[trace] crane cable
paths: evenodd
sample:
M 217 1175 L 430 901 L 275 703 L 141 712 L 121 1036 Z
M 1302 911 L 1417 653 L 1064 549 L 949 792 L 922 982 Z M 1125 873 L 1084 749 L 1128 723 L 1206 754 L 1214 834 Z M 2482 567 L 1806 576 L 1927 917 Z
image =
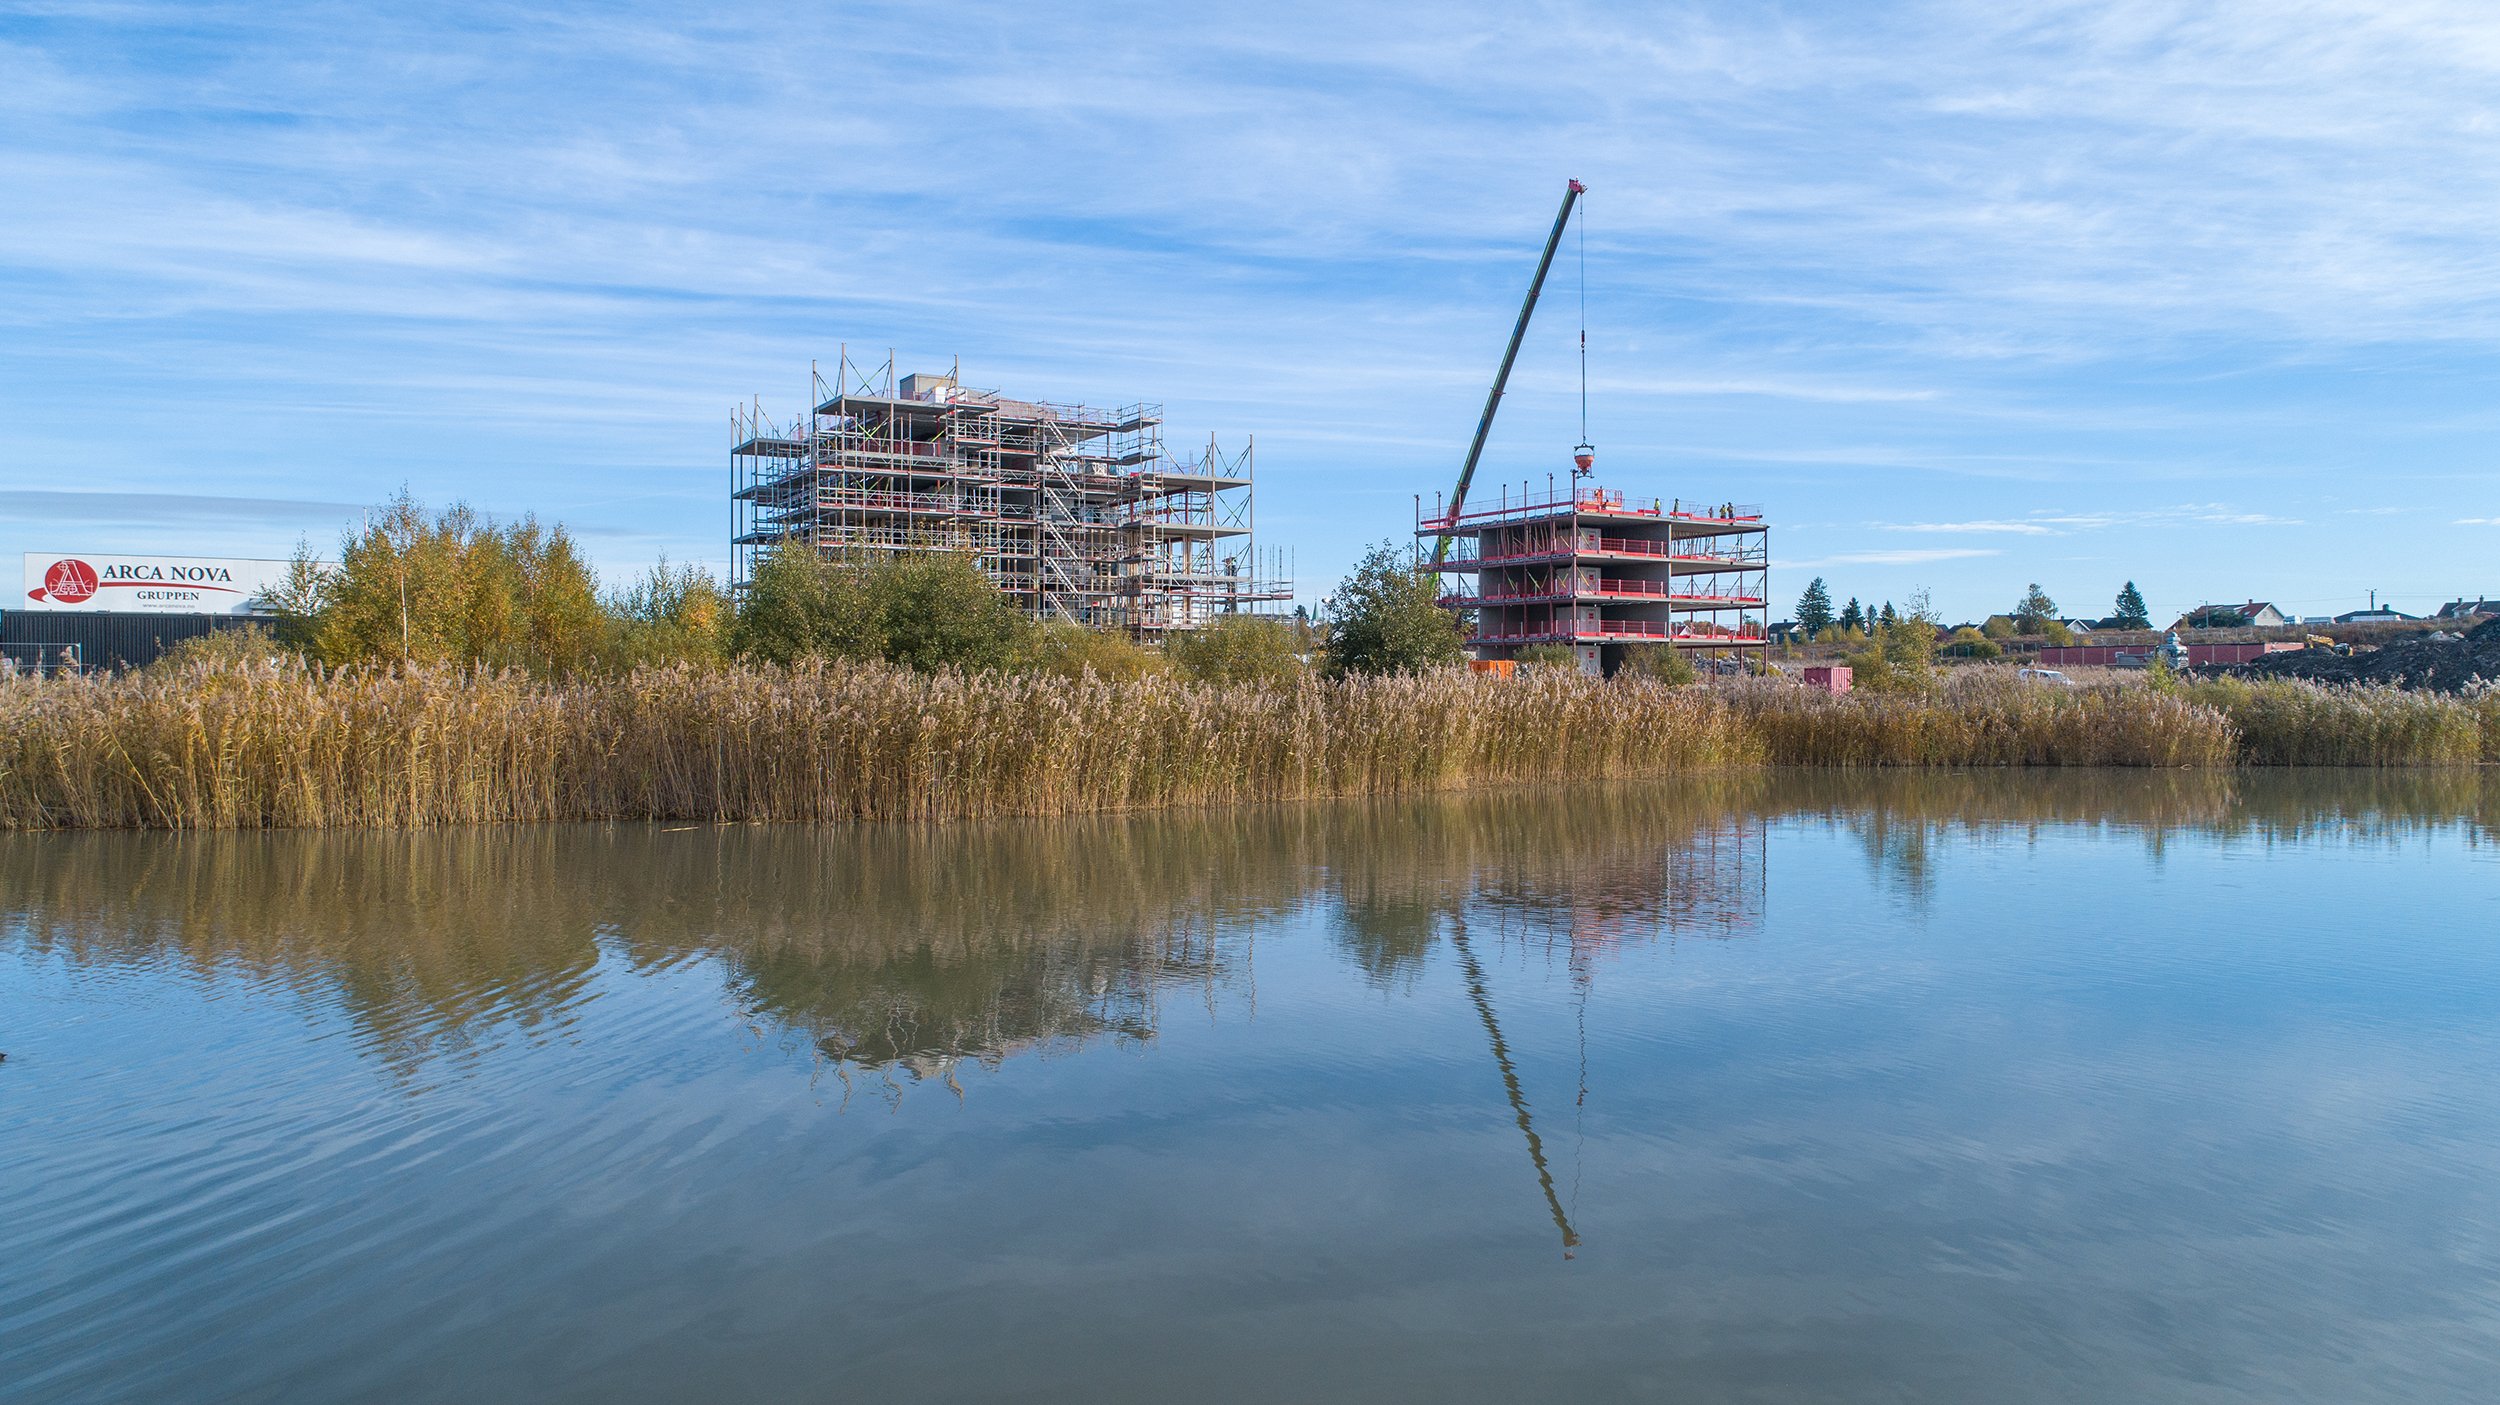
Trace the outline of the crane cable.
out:
M 1580 442 L 1585 445 L 1589 442 L 1588 425 L 1587 349 L 1587 315 L 1585 265 L 1585 229 L 1586 217 L 1584 212 L 1576 229 L 1580 316 L 1579 346 L 1580 352 L 1581 407 Z

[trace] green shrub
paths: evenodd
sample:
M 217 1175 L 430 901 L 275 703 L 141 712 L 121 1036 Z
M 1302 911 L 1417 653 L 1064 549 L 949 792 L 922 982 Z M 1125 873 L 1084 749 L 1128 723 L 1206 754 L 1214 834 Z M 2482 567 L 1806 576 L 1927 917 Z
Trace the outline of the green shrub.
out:
M 1970 626 L 1964 626 L 1955 631 L 1943 651 L 1949 655 L 1979 660 L 1995 660 L 2002 656 L 2003 648 L 1978 629 Z
M 934 549 L 852 561 L 827 560 L 802 546 L 769 551 L 759 563 L 738 616 L 731 643 L 739 656 L 763 662 L 788 664 L 810 659 L 887 662 L 923 671 L 957 668 L 979 671 L 1009 667 L 1032 625 L 969 555 Z
M 1911 599 L 1909 611 L 1875 629 L 1867 647 L 1849 655 L 1844 661 L 1852 668 L 1852 688 L 1878 694 L 1889 693 L 1918 694 L 1934 688 L 1935 619 L 1924 590 Z
M 1688 655 L 1670 645 L 1644 645 L 1630 646 L 1626 649 L 1620 671 L 1622 675 L 1672 686 L 1682 686 L 1693 683 L 1698 675 Z
M 1570 670 L 1576 672 L 1580 670 L 1580 659 L 1575 649 L 1568 645 L 1552 642 L 1527 645 L 1517 650 L 1513 656 L 1514 661 L 1521 669 L 1549 668 Z
M 1167 641 L 1164 650 L 1182 677 L 1198 683 L 1246 683 L 1281 685 L 1297 679 L 1304 672 L 1296 630 L 1283 621 L 1242 614 L 1227 614 L 1193 630 L 1177 632 Z
M 1092 629 L 1067 621 L 1053 621 L 1030 630 L 1017 646 L 1014 665 L 1018 670 L 1072 680 L 1090 676 L 1110 680 L 1132 681 L 1163 670 L 1167 665 L 1163 657 L 1121 634 Z
M 1413 551 L 1384 542 L 1370 550 L 1337 589 L 1327 614 L 1324 671 L 1331 677 L 1419 672 L 1455 666 L 1466 658 L 1457 618 L 1439 605 L 1440 574 L 1415 558 Z
M 715 666 L 727 659 L 735 616 L 728 594 L 708 572 L 691 564 L 674 570 L 664 556 L 640 580 L 608 597 L 604 604 L 610 632 L 601 660 L 614 669 L 682 662 Z

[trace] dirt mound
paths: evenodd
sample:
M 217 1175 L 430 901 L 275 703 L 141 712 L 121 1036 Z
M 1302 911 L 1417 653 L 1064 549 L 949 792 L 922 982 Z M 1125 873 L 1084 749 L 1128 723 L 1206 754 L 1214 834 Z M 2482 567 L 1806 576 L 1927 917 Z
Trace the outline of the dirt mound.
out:
M 2460 639 L 2436 640 L 2424 636 L 2341 657 L 2321 648 L 2268 655 L 2248 664 L 2214 671 L 2250 678 L 2294 678 L 2334 684 L 2366 683 L 2394 685 L 2418 690 L 2452 693 L 2465 691 L 2479 682 L 2500 686 L 2500 616 L 2477 624 Z

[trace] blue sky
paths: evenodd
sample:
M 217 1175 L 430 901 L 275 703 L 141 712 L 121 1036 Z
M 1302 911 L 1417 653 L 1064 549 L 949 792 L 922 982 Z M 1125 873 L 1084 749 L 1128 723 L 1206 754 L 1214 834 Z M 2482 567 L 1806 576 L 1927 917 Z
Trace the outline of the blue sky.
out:
M 1811 573 L 1869 601 L 1929 588 L 1950 617 L 2004 608 L 2034 579 L 2071 610 L 2096 614 L 2133 577 L 2160 611 L 2254 594 L 2311 614 L 2358 606 L 2372 589 L 2410 609 L 2500 586 L 2500 14 L 2443 0 L 1852 4 L 937 5 L 0 4 L 0 548 L 284 553 L 395 490 L 563 520 L 618 579 L 659 555 L 726 564 L 728 408 L 752 396 L 786 414 L 842 343 L 1042 399 L 1166 402 L 1174 441 L 1257 436 L 1261 540 L 1292 549 L 1306 596 L 1322 593 L 1366 542 L 1410 531 L 1413 499 L 1449 484 L 1565 177 L 1585 179 L 1592 423 L 1602 481 L 1632 493 L 1766 504 L 1785 604 Z M 1576 279 L 1564 267 L 1525 352 L 1479 484 L 1560 471 L 1577 436 Z

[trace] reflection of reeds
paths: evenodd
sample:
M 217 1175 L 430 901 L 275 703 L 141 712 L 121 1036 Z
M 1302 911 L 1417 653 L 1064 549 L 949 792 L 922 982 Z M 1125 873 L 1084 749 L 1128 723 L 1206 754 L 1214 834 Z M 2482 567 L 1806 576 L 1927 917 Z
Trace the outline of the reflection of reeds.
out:
M 132 676 L 0 686 L 0 828 L 384 827 L 517 820 L 681 819 L 807 821 L 1073 814 L 1230 802 L 1415 793 L 1489 784 L 1642 777 L 1778 763 L 1811 767 L 2359 765 L 2453 764 L 2500 756 L 2500 694 L 2460 698 L 2282 682 L 2202 684 L 2177 693 L 2129 685 L 2063 690 L 1973 674 L 1932 696 L 1826 695 L 1765 681 L 1680 689 L 1539 670 L 1509 681 L 1450 674 L 1270 686 L 986 675 L 920 675 L 879 668 L 657 670 L 555 683 L 493 673 L 312 673 L 292 667 L 205 664 Z
M 592 825 L 446 828 L 415 832 L 0 835 L 0 937 L 84 967 L 136 964 L 293 990 L 352 1019 L 375 1055 L 407 1068 L 492 1030 L 553 1030 L 607 957 L 650 968 L 714 961 L 740 1009 L 846 1063 L 917 1070 L 1105 1039 L 1150 1039 L 1167 1002 L 1249 985 L 1252 935 L 1307 913 L 1352 964 L 1387 985 L 1418 969 L 1461 915 L 1500 943 L 1574 953 L 1652 937 L 1749 934 L 1762 920 L 1765 824 L 1830 822 L 1860 836 L 1872 873 L 1915 886 L 1955 834 L 2031 837 L 2076 825 L 2140 835 L 2153 848 L 2178 835 L 2376 841 L 2453 826 L 2500 835 L 2500 771 L 2296 771 L 1841 772 L 1759 767 L 1657 783 L 1032 820 L 803 827 Z

